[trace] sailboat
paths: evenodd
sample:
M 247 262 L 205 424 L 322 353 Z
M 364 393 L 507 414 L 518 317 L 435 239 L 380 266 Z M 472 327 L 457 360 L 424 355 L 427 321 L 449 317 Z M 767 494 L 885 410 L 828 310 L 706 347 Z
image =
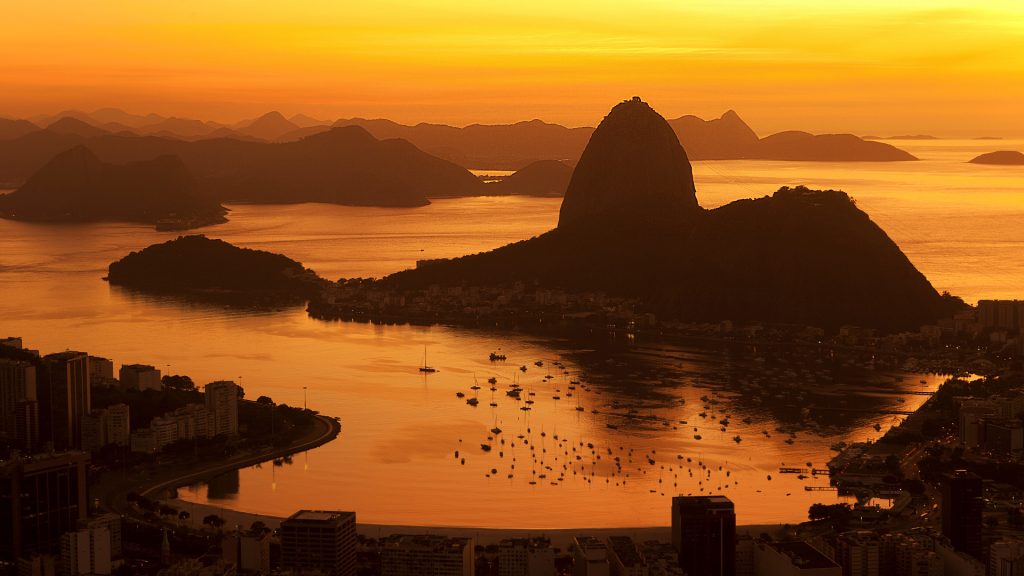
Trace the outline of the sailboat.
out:
M 424 352 L 423 365 L 419 369 L 420 372 L 427 373 L 433 373 L 437 371 L 436 369 L 427 365 L 426 346 L 424 346 Z

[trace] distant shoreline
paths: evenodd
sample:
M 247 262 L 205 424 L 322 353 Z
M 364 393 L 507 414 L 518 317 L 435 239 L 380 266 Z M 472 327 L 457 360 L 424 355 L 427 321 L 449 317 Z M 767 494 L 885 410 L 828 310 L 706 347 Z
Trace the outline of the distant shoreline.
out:
M 369 538 L 380 538 L 395 534 L 436 534 L 451 537 L 471 537 L 480 545 L 496 544 L 504 539 L 540 536 L 550 538 L 553 546 L 567 548 L 573 536 L 584 534 L 600 538 L 619 535 L 629 536 L 638 541 L 656 540 L 666 542 L 671 542 L 671 525 L 628 527 L 575 527 L 548 529 L 538 528 L 483 528 L 468 526 L 439 526 L 365 523 L 357 522 L 356 528 L 359 535 Z M 224 530 L 230 530 L 237 526 L 244 530 L 257 520 L 272 529 L 277 529 L 285 517 L 237 511 L 207 503 L 199 503 L 178 499 L 165 499 L 161 502 L 189 512 L 189 518 L 179 522 L 195 529 L 214 531 L 202 521 L 208 514 L 216 514 L 225 519 Z M 777 534 L 794 524 L 757 524 L 737 526 L 737 532 L 755 535 L 762 533 Z

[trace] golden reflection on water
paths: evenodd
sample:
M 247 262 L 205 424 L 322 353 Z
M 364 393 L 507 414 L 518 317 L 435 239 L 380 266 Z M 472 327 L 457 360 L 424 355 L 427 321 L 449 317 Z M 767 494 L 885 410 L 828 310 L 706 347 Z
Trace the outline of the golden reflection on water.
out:
M 310 321 L 301 308 L 261 312 L 193 304 L 113 289 L 101 280 L 107 264 L 129 252 L 175 235 L 124 224 L 45 226 L 0 221 L 0 335 L 23 335 L 28 346 L 49 352 L 72 348 L 113 358 L 117 363 L 144 362 L 203 381 L 241 376 L 250 396 L 265 394 L 290 405 L 301 405 L 305 386 L 310 407 L 343 419 L 340 439 L 278 468 L 268 463 L 211 486 L 212 501 L 245 510 L 285 515 L 300 507 L 354 508 L 365 522 L 528 527 L 667 525 L 668 497 L 675 493 L 722 491 L 736 501 L 741 523 L 802 520 L 810 503 L 835 499 L 833 492 L 804 492 L 803 486 L 828 482 L 777 473 L 781 464 L 824 466 L 833 442 L 875 438 L 894 418 L 857 412 L 845 420 L 820 415 L 816 431 L 798 430 L 792 445 L 775 427 L 786 416 L 753 401 L 741 382 L 757 377 L 792 379 L 784 373 L 766 375 L 752 358 L 726 351 L 643 343 L 594 355 L 559 342 L 470 330 Z M 847 189 L 939 289 L 948 289 L 969 299 L 1019 296 L 1024 280 L 1024 183 L 1019 168 L 973 166 L 963 162 L 978 152 L 1016 144 L 939 142 L 906 146 L 925 160 L 915 163 L 837 165 L 739 161 L 694 163 L 699 199 L 710 208 L 736 198 L 769 194 L 780 184 L 800 184 Z M 423 209 L 385 209 L 326 206 L 233 206 L 230 223 L 201 231 L 244 246 L 282 252 L 331 277 L 378 276 L 413 265 L 417 259 L 454 256 L 492 248 L 544 232 L 557 221 L 558 199 L 480 198 L 439 201 Z M 898 383 L 894 376 L 812 364 L 791 368 L 817 383 L 816 405 L 846 401 L 859 408 L 886 406 L 913 409 L 924 396 L 891 394 L 885 388 L 931 389 L 939 378 L 911 376 Z M 515 374 L 537 397 L 529 413 L 503 394 Z M 416 371 L 425 345 L 438 372 L 425 378 Z M 479 407 L 469 407 L 455 392 L 471 393 L 474 377 L 481 386 Z M 714 389 L 715 417 L 701 418 L 701 397 Z M 566 380 L 574 376 L 591 388 L 568 398 Z M 489 376 L 499 379 L 498 408 L 490 408 Z M 499 348 L 510 357 L 508 363 L 492 366 L 486 355 Z M 183 497 L 204 502 L 209 489 L 197 487 Z M 503 430 L 497 441 L 486 439 L 495 424 Z M 731 415 L 725 433 L 717 425 L 723 414 Z M 554 371 L 553 361 L 562 361 L 570 375 Z M 780 403 L 804 402 L 781 393 Z

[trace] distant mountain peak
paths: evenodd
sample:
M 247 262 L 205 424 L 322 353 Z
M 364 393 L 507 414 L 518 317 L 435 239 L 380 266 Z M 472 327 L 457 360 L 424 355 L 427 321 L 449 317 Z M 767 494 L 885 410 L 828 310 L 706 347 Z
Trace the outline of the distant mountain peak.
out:
M 268 140 L 273 140 L 300 128 L 300 126 L 288 120 L 278 111 L 271 111 L 259 117 L 243 128 L 238 131 L 244 134 Z
M 669 123 L 648 104 L 637 96 L 616 105 L 596 128 L 573 173 L 560 212 L 559 227 L 580 225 L 592 221 L 639 219 L 647 221 L 680 217 L 699 210 L 691 168 L 687 155 Z
M 261 116 L 255 120 L 249 125 L 255 124 L 259 122 L 268 122 L 272 121 L 275 122 L 288 121 L 280 112 L 276 111 L 270 111 Z
M 82 120 L 69 116 L 64 116 L 48 125 L 46 129 L 52 132 L 62 134 L 69 134 L 87 137 L 91 137 L 106 134 L 107 131 L 97 127 Z

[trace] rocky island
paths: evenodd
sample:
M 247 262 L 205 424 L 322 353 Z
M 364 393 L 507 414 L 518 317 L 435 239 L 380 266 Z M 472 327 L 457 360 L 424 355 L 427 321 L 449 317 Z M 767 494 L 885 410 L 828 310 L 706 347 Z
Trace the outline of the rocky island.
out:
M 968 162 L 978 164 L 1005 165 L 1024 165 L 1024 153 L 1017 151 L 996 151 L 977 156 Z
M 916 328 L 941 316 L 945 301 L 896 245 L 844 192 L 784 188 L 765 198 L 737 201 L 712 211 L 699 206 L 688 157 L 670 125 L 646 103 L 635 98 L 615 106 L 594 133 L 573 175 L 564 199 L 557 228 L 541 236 L 485 253 L 429 263 L 416 269 L 396 273 L 371 285 L 382 293 L 407 294 L 433 287 L 460 289 L 516 285 L 570 293 L 600 293 L 630 299 L 638 310 L 690 321 L 759 321 L 832 327 L 849 324 L 889 329 Z M 330 318 L 332 306 L 339 311 L 352 303 L 339 296 L 336 304 L 316 303 L 316 314 Z
M 521 195 L 551 197 L 563 197 L 571 177 L 574 168 L 564 163 L 556 160 L 542 160 L 532 163 L 495 182 L 486 183 L 484 187 L 484 193 L 488 195 Z
M 161 156 L 148 160 L 118 165 L 101 162 L 91 150 L 83 146 L 76 146 L 56 156 L 13 193 L 0 197 L 0 216 L 18 220 L 54 222 L 121 221 L 153 224 L 159 229 L 187 229 L 225 222 L 226 209 L 215 200 L 202 193 L 180 159 L 175 156 Z
M 227 242 L 198 235 L 190 235 L 150 246 L 140 251 L 131 253 L 120 260 L 109 265 L 108 279 L 111 284 L 153 293 L 169 294 L 198 299 L 249 305 L 267 304 L 276 305 L 300 303 L 320 292 L 324 283 L 313 271 L 305 268 L 301 263 L 281 255 L 264 251 L 237 247 Z

